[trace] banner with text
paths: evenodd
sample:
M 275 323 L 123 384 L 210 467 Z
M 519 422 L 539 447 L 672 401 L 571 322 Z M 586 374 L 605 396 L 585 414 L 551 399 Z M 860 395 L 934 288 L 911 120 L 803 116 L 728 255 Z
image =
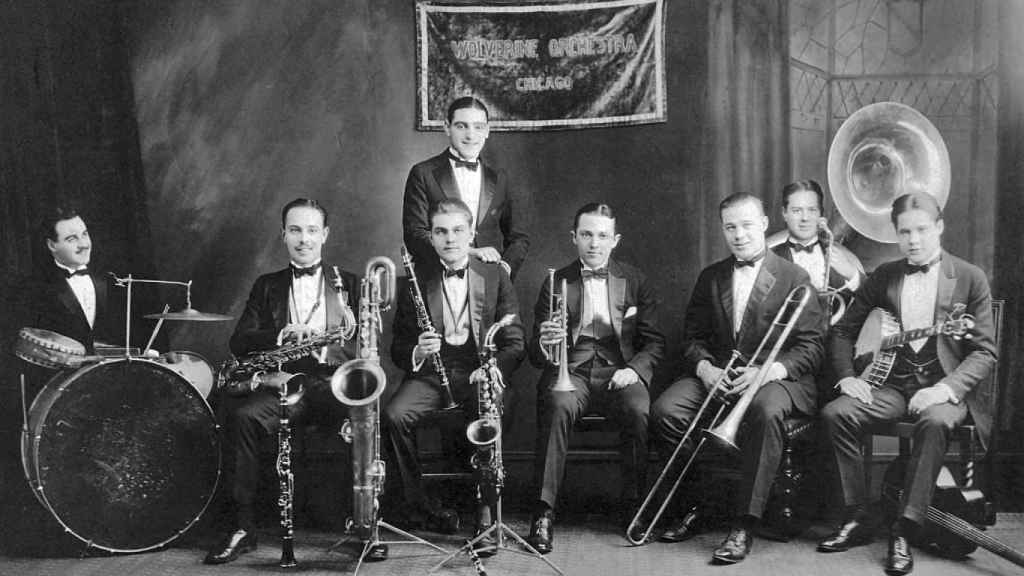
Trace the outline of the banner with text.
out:
M 458 97 L 472 95 L 484 102 L 489 110 L 492 130 L 540 130 L 640 124 L 666 121 L 663 18 L 663 0 L 611 0 L 569 3 L 514 5 L 450 5 L 425 1 L 417 2 L 417 117 L 419 130 L 443 129 L 448 104 Z

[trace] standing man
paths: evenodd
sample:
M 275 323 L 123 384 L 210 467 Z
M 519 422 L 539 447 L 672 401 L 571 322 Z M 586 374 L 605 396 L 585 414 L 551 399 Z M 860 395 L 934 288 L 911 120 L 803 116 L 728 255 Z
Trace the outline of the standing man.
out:
M 444 199 L 459 199 L 469 207 L 475 236 L 468 254 L 475 259 L 487 263 L 500 263 L 513 281 L 529 249 L 530 205 L 528 193 L 512 186 L 506 173 L 481 160 L 480 156 L 489 135 L 488 110 L 481 101 L 472 97 L 463 97 L 452 102 L 447 112 L 445 131 L 449 139 L 449 147 L 441 154 L 413 166 L 406 182 L 403 209 L 403 231 L 404 243 L 422 270 L 438 263 L 431 242 L 431 228 L 428 216 L 429 207 Z
M 840 380 L 836 383 L 841 395 L 824 407 L 822 415 L 832 442 L 847 510 L 841 527 L 818 544 L 819 552 L 836 552 L 869 542 L 872 535 L 866 510 L 866 491 L 860 447 L 863 430 L 878 422 L 891 422 L 910 416 L 915 420 L 912 452 L 907 468 L 897 521 L 892 525 L 885 567 L 887 574 L 908 574 L 914 566 L 909 544 L 925 519 L 952 430 L 971 414 L 983 443 L 987 443 L 993 422 L 985 395 L 976 392 L 995 366 L 997 356 L 989 286 L 984 271 L 942 250 L 941 237 L 944 227 L 940 206 L 930 194 L 914 193 L 901 196 L 893 202 L 891 218 L 897 232 L 899 247 L 904 259 L 880 265 L 857 293 L 854 303 L 831 333 L 831 357 Z M 896 317 L 904 331 L 927 327 L 948 319 L 953 312 L 965 312 L 976 319 L 970 338 L 958 339 L 942 334 L 911 342 L 898 348 L 894 364 L 885 384 L 875 389 L 859 377 L 853 366 L 854 345 L 867 316 L 875 308 L 881 308 Z
M 647 430 L 650 401 L 648 389 L 655 369 L 664 354 L 665 340 L 657 325 L 658 296 L 644 274 L 632 266 L 610 258 L 622 235 L 617 233 L 615 216 L 609 205 L 592 203 L 583 206 L 576 213 L 571 238 L 579 257 L 555 273 L 555 288 L 547 280 L 542 286 L 535 308 L 535 332 L 530 344 L 531 361 L 543 370 L 538 390 L 540 409 L 534 483 L 540 490 L 535 505 L 528 542 L 542 554 L 552 551 L 554 510 L 564 474 L 568 442 L 575 422 L 590 410 L 597 409 L 619 426 L 623 459 L 623 509 L 631 509 L 644 483 L 642 478 L 647 452 Z M 567 345 L 568 372 L 574 391 L 553 391 L 560 370 L 548 356 L 548 346 Z M 566 282 L 567 333 L 551 315 L 549 299 L 552 290 L 558 291 L 563 278 Z
M 684 375 L 659 396 L 652 409 L 653 427 L 659 454 L 672 454 L 711 388 L 718 382 L 734 350 L 742 354 L 743 362 L 737 361 L 739 374 L 724 382 L 726 398 L 737 399 L 755 378 L 774 342 L 768 343 L 749 369 L 743 368 L 772 328 L 772 322 L 791 290 L 811 283 L 805 270 L 765 249 L 765 232 L 769 226 L 760 198 L 739 192 L 724 199 L 719 206 L 722 229 L 732 255 L 704 269 L 698 279 L 686 311 L 683 336 Z M 713 553 L 713 562 L 726 565 L 742 561 L 750 551 L 754 531 L 761 519 L 780 462 L 783 444 L 783 422 L 791 413 L 813 415 L 817 408 L 817 391 L 814 377 L 823 356 L 823 322 L 817 298 L 811 298 L 771 366 L 761 389 L 755 394 L 745 416 L 747 431 L 741 439 L 741 482 L 736 494 L 735 515 L 729 535 Z M 693 514 L 688 514 L 665 534 L 669 541 L 682 541 L 694 535 Z M 699 500 L 699 495 L 690 495 L 692 504 Z M 684 499 L 692 486 L 681 490 Z
M 470 256 L 474 233 L 472 211 L 462 200 L 448 199 L 436 203 L 428 212 L 433 257 L 437 265 L 415 270 L 424 305 L 434 330 L 422 332 L 417 323 L 417 307 L 409 290 L 398 299 L 391 352 L 393 362 L 405 371 L 405 377 L 383 412 L 384 442 L 403 490 L 388 490 L 389 494 L 403 494 L 409 520 L 425 522 L 427 526 L 443 533 L 454 533 L 460 528 L 458 515 L 427 496 L 422 483 L 420 464 L 417 457 L 416 429 L 427 414 L 445 408 L 446 400 L 439 375 L 431 359 L 439 353 L 455 401 L 464 407 L 468 422 L 477 418 L 477 390 L 469 381 L 470 374 L 480 366 L 478 352 L 491 325 L 508 315 L 518 315 L 518 305 L 514 288 L 506 270 L 496 263 L 479 260 Z M 496 360 L 506 382 L 525 356 L 523 326 L 518 318 L 496 335 Z M 488 506 L 480 505 L 476 517 L 476 535 L 489 527 L 493 519 Z M 484 555 L 495 550 L 495 541 L 485 538 L 476 545 Z M 459 436 L 463 439 L 467 459 L 471 453 L 464 435 Z
M 282 226 L 281 237 L 290 258 L 290 266 L 257 278 L 229 343 L 232 354 L 243 359 L 247 355 L 309 340 L 346 322 L 351 326 L 353 322 L 348 295 L 357 289 L 356 275 L 322 263 L 322 249 L 329 233 L 327 210 L 315 200 L 299 197 L 285 205 L 281 214 Z M 254 504 L 259 476 L 259 449 L 267 437 L 276 438 L 280 420 L 279 390 L 294 374 L 303 379 L 304 394 L 289 408 L 289 419 L 293 427 L 310 419 L 338 426 L 348 411 L 331 393 L 329 382 L 335 368 L 353 355 L 339 344 L 331 344 L 317 354 L 284 364 L 281 372 L 258 374 L 251 380 L 229 383 L 218 409 L 218 417 L 225 432 L 225 484 L 230 491 L 234 514 L 228 520 L 233 529 L 206 555 L 206 564 L 224 564 L 257 547 Z M 386 545 L 368 550 L 367 560 L 384 560 L 387 555 Z
M 782 191 L 783 200 L 782 215 L 788 231 L 788 240 L 774 247 L 774 252 L 785 259 L 796 263 L 806 270 L 814 287 L 820 292 L 830 288 L 838 292 L 847 303 L 851 300 L 854 292 L 864 280 L 864 275 L 857 267 L 832 249 L 829 263 L 824 262 L 826 248 L 819 240 L 819 232 L 823 219 L 824 195 L 820 185 L 815 180 L 801 180 L 786 185 Z M 828 269 L 828 283 L 825 283 L 826 265 Z

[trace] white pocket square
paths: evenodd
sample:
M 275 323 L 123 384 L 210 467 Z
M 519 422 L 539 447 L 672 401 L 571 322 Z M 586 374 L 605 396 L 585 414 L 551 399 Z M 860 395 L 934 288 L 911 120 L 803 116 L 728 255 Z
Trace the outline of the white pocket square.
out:
M 630 318 L 636 315 L 637 311 L 637 307 L 635 306 L 630 306 L 626 311 L 624 315 L 624 318 Z

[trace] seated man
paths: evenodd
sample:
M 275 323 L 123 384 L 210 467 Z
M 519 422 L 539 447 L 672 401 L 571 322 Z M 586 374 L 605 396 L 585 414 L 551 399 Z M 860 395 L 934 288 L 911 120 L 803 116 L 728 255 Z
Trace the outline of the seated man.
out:
M 620 427 L 623 456 L 623 490 L 621 506 L 630 512 L 643 485 L 642 474 L 646 464 L 648 415 L 650 402 L 648 388 L 657 365 L 664 353 L 664 337 L 657 327 L 657 296 L 646 276 L 636 268 L 612 258 L 612 253 L 620 239 L 613 210 L 605 204 L 587 204 L 577 211 L 571 236 L 579 256 L 554 274 L 555 287 L 548 280 L 543 285 L 534 311 L 536 330 L 530 344 L 531 361 L 544 370 L 538 388 L 539 420 L 534 481 L 539 490 L 528 542 L 542 554 L 552 551 L 554 510 L 564 474 L 568 442 L 575 422 L 593 408 L 600 411 Z M 555 387 L 560 369 L 548 349 L 553 346 L 566 346 L 567 369 L 572 387 L 571 391 L 561 391 Z M 563 278 L 566 282 L 565 304 L 568 315 L 564 331 L 558 318 L 551 318 L 550 297 L 552 289 L 559 293 Z
M 686 310 L 683 338 L 685 374 L 658 397 L 652 409 L 653 431 L 661 456 L 672 454 L 712 387 L 724 377 L 725 398 L 735 401 L 753 381 L 775 342 L 766 343 L 759 358 L 750 358 L 771 329 L 773 320 L 792 289 L 811 283 L 805 270 L 765 249 L 765 232 L 769 224 L 760 198 L 738 192 L 720 203 L 720 215 L 724 236 L 733 255 L 702 270 Z M 735 563 L 743 560 L 750 551 L 753 530 L 759 525 L 782 456 L 784 419 L 792 414 L 814 415 L 817 407 L 817 390 L 814 378 L 823 354 L 823 320 L 817 298 L 811 297 L 769 370 L 763 385 L 753 398 L 745 415 L 746 433 L 739 440 L 741 452 L 741 484 L 736 493 L 736 515 L 729 535 L 712 556 L 715 563 Z M 663 537 L 670 541 L 682 541 L 693 535 L 693 514 L 688 514 Z M 736 362 L 739 374 L 731 378 L 722 373 L 734 350 L 745 360 Z M 680 489 L 680 499 L 696 504 L 701 495 L 692 493 L 694 487 L 684 484 Z M 747 359 L 752 361 L 751 368 L 745 368 Z
M 864 429 L 875 423 L 896 421 L 910 415 L 915 421 L 913 450 L 908 464 L 898 518 L 892 526 L 885 569 L 888 574 L 906 574 L 912 570 L 913 561 L 908 542 L 924 520 L 952 430 L 971 414 L 984 444 L 988 439 L 993 416 L 974 391 L 990 373 L 997 361 L 989 286 L 983 271 L 941 249 L 941 237 L 944 225 L 938 202 L 929 194 L 906 194 L 894 200 L 891 217 L 897 232 L 900 251 L 906 258 L 879 266 L 857 293 L 853 305 L 834 328 L 830 340 L 832 360 L 839 378 L 837 385 L 841 395 L 823 408 L 822 415 L 831 439 L 847 510 L 842 525 L 818 545 L 819 552 L 838 552 L 870 541 L 872 532 L 866 510 L 866 490 L 860 446 Z M 976 321 L 969 338 L 957 339 L 944 334 L 910 342 L 897 349 L 893 367 L 883 385 L 873 388 L 853 370 L 854 345 L 869 313 L 876 307 L 893 314 L 904 331 L 932 326 L 957 309 L 973 316 Z
M 514 288 L 506 270 L 498 264 L 480 261 L 469 256 L 474 234 L 472 213 L 461 200 L 448 199 L 434 204 L 429 212 L 431 242 L 439 264 L 417 274 L 422 301 L 416 302 L 410 289 L 399 296 L 391 349 L 392 361 L 405 371 L 405 377 L 383 411 L 384 442 L 390 462 L 388 479 L 400 481 L 403 489 L 387 489 L 394 505 L 402 495 L 408 519 L 414 523 L 424 523 L 440 532 L 453 533 L 459 529 L 458 515 L 427 496 L 422 481 L 415 430 L 429 413 L 444 409 L 450 397 L 465 408 L 467 423 L 477 418 L 477 390 L 470 384 L 469 375 L 481 365 L 478 355 L 490 326 L 508 315 L 518 315 L 518 305 Z M 506 381 L 525 356 L 523 329 L 518 319 L 497 334 L 495 359 Z M 482 505 L 477 509 L 476 534 L 484 530 L 493 522 L 489 507 Z M 424 331 L 418 324 L 418 313 L 426 313 L 432 328 Z M 494 543 L 486 538 L 477 547 L 487 552 L 494 550 Z M 443 390 L 438 368 L 444 369 L 450 391 Z M 464 434 L 459 434 L 465 444 L 467 461 L 471 451 Z M 440 368 L 433 360 L 438 357 L 442 360 Z
M 304 393 L 288 410 L 291 428 L 310 420 L 338 427 L 347 413 L 346 407 L 336 400 L 330 389 L 330 378 L 336 368 L 352 355 L 335 342 L 312 356 L 286 363 L 279 372 L 254 376 L 252 380 L 229 383 L 220 399 L 218 417 L 225 432 L 225 485 L 230 491 L 233 507 L 232 517 L 227 520 L 232 529 L 205 557 L 205 564 L 229 563 L 257 546 L 254 503 L 259 476 L 259 453 L 261 444 L 269 437 L 276 438 L 280 421 L 279 389 L 295 374 L 302 374 Z M 314 199 L 298 198 L 285 205 L 282 211 L 282 238 L 290 258 L 290 266 L 257 278 L 230 341 L 231 353 L 240 358 L 258 351 L 267 351 L 315 338 L 344 323 L 353 324 L 348 296 L 358 286 L 355 274 L 323 264 L 321 260 L 322 249 L 329 233 L 327 210 Z M 367 551 L 370 559 L 383 559 L 388 554 L 385 546 Z

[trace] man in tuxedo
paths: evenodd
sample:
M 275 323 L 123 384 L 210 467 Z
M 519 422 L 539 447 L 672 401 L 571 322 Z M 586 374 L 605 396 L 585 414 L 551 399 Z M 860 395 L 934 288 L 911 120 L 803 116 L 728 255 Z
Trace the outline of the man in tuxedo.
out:
M 630 511 L 644 483 L 642 478 L 647 452 L 647 431 L 650 400 L 648 388 L 658 363 L 664 355 L 665 340 L 657 325 L 658 298 L 652 285 L 640 270 L 611 256 L 620 239 L 612 207 L 592 202 L 577 210 L 571 237 L 579 256 L 554 274 L 555 288 L 548 279 L 542 286 L 534 311 L 536 329 L 529 348 L 531 361 L 544 370 L 538 388 L 540 409 L 534 481 L 539 490 L 527 541 L 542 554 L 552 551 L 554 512 L 560 486 L 563 480 L 568 442 L 575 422 L 590 410 L 600 411 L 620 427 L 623 481 L 622 508 Z M 561 343 L 565 345 L 572 391 L 552 391 L 560 372 L 548 349 Z M 566 331 L 551 315 L 549 299 L 552 290 L 559 291 L 563 278 L 566 282 Z
M 760 198 L 738 192 L 720 202 L 720 221 L 731 255 L 701 271 L 686 311 L 683 334 L 684 374 L 659 397 L 652 408 L 653 431 L 660 455 L 672 454 L 710 390 L 721 379 L 726 398 L 736 401 L 757 376 L 775 340 L 764 345 L 760 358 L 750 358 L 771 328 L 773 319 L 793 289 L 811 284 L 806 271 L 765 249 L 765 236 L 768 224 Z M 813 415 L 817 408 L 817 391 L 814 377 L 823 356 L 823 320 L 817 298 L 811 297 L 773 363 L 762 368 L 767 371 L 762 388 L 755 394 L 745 416 L 746 432 L 739 440 L 741 452 L 741 483 L 736 493 L 735 514 L 729 535 L 713 553 L 714 563 L 729 564 L 742 561 L 750 551 L 754 532 L 763 513 L 782 456 L 784 419 L 791 414 Z M 690 512 L 664 534 L 665 541 L 681 541 L 693 536 L 695 515 Z M 723 374 L 734 350 L 742 355 L 735 373 Z M 681 498 L 696 503 L 700 497 L 693 493 L 692 483 L 681 490 Z
M 469 381 L 470 374 L 481 365 L 478 354 L 491 325 L 509 315 L 518 316 L 518 304 L 514 288 L 506 270 L 497 263 L 479 260 L 470 256 L 474 233 L 472 211 L 462 200 L 446 199 L 435 204 L 429 211 L 431 250 L 438 265 L 415 271 L 425 307 L 434 330 L 422 331 L 417 323 L 417 310 L 410 290 L 400 295 L 394 323 L 391 355 L 393 362 L 405 372 L 405 377 L 383 411 L 384 443 L 396 474 L 388 477 L 402 483 L 402 490 L 387 490 L 394 497 L 403 496 L 408 520 L 445 533 L 455 533 L 459 528 L 459 516 L 425 493 L 417 453 L 416 430 L 428 414 L 445 408 L 447 397 L 432 358 L 439 353 L 454 401 L 463 406 L 469 420 L 477 419 L 477 390 Z M 525 356 L 523 329 L 518 317 L 496 335 L 496 362 L 506 381 Z M 493 519 L 488 506 L 481 504 L 476 513 L 476 535 L 488 528 Z M 486 537 L 477 544 L 478 551 L 486 555 L 496 550 L 494 541 Z M 467 460 L 471 451 L 464 435 L 460 435 Z
M 225 434 L 225 485 L 230 491 L 232 514 L 225 520 L 232 528 L 209 552 L 204 561 L 207 565 L 227 563 L 256 548 L 254 505 L 259 475 L 259 450 L 267 437 L 276 438 L 280 421 L 279 389 L 282 385 L 294 390 L 300 382 L 305 393 L 287 410 L 292 428 L 310 420 L 338 426 L 348 411 L 331 393 L 329 381 L 336 367 L 353 355 L 337 341 L 304 358 L 284 364 L 281 372 L 255 375 L 251 380 L 230 382 L 222 391 L 217 413 Z M 285 205 L 281 213 L 282 225 L 281 237 L 290 258 L 289 266 L 257 278 L 229 343 L 230 351 L 237 357 L 303 342 L 346 324 L 355 327 L 348 295 L 357 292 L 357 278 L 353 273 L 322 263 L 322 249 L 330 231 L 327 211 L 315 199 L 298 198 Z M 367 560 L 381 560 L 387 557 L 386 545 L 368 550 Z M 301 381 L 289 382 L 293 376 Z
M 513 281 L 529 249 L 530 199 L 526 191 L 513 186 L 505 172 L 480 159 L 480 154 L 489 135 L 488 110 L 481 101 L 472 97 L 463 97 L 452 102 L 447 112 L 445 131 L 449 139 L 449 147 L 439 155 L 417 164 L 411 169 L 406 182 L 403 207 L 403 231 L 404 243 L 423 272 L 437 264 L 431 240 L 431 227 L 428 215 L 429 207 L 443 199 L 460 199 L 469 207 L 475 232 L 468 254 L 480 262 L 501 264 Z
M 779 244 L 773 249 L 776 254 L 799 265 L 807 271 L 813 285 L 819 292 L 829 288 L 837 291 L 847 302 L 851 301 L 854 292 L 864 280 L 864 275 L 852 264 L 832 251 L 830 261 L 826 264 L 825 260 L 825 248 L 819 241 L 819 230 L 823 220 L 824 195 L 820 185 L 815 180 L 800 180 L 786 185 L 782 191 L 783 202 L 782 215 L 787 227 L 788 235 L 787 241 Z M 827 287 L 825 284 L 826 265 L 828 266 L 828 276 Z
M 888 574 L 906 574 L 914 568 L 909 543 L 924 520 L 952 430 L 971 415 L 983 442 L 987 443 L 992 426 L 991 387 L 984 384 L 997 362 L 990 292 L 984 271 L 942 250 L 941 237 L 944 227 L 941 209 L 932 195 L 912 192 L 894 200 L 891 217 L 904 259 L 880 265 L 859 289 L 852 306 L 833 329 L 830 342 L 832 360 L 837 373 L 840 396 L 828 404 L 822 411 L 837 463 L 846 510 L 845 517 L 838 529 L 819 543 L 818 551 L 836 552 L 869 542 L 873 534 L 865 507 L 867 501 L 860 447 L 863 430 L 877 422 L 891 422 L 910 416 L 915 421 L 912 453 L 908 463 L 898 518 L 892 526 L 885 569 Z M 854 345 L 870 312 L 877 307 L 890 313 L 906 331 L 929 327 L 961 313 L 973 315 L 975 323 L 969 338 L 957 339 L 944 333 L 909 342 L 897 348 L 895 362 L 884 384 L 874 388 L 854 371 Z

